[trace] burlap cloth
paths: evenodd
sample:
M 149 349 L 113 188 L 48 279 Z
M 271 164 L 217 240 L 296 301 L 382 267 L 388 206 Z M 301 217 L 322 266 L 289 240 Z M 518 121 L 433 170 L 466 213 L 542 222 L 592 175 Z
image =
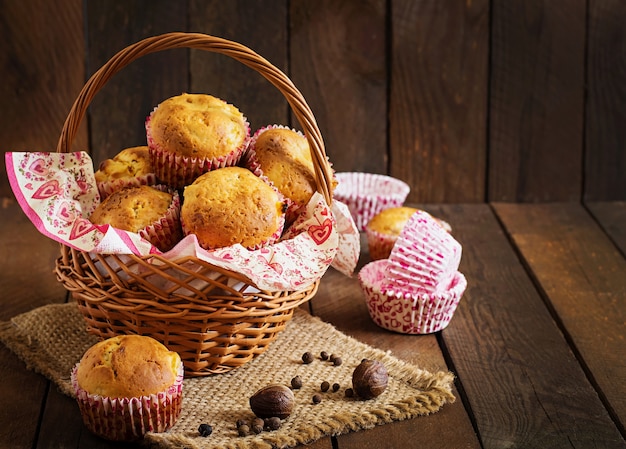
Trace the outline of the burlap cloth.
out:
M 334 435 L 436 412 L 446 403 L 455 399 L 451 391 L 453 376 L 450 372 L 431 373 L 397 359 L 390 354 L 364 344 L 301 310 L 297 310 L 284 331 L 266 352 L 244 366 L 224 374 L 200 378 L 185 378 L 183 410 L 175 426 L 166 433 L 146 435 L 144 443 L 159 447 L 182 448 L 267 448 L 288 447 L 311 442 L 325 435 Z M 83 319 L 74 303 L 42 307 L 15 317 L 9 322 L 0 322 L 0 339 L 32 369 L 52 380 L 65 395 L 73 396 L 69 378 L 71 369 L 89 346 L 97 342 L 96 338 L 86 333 Z M 294 391 L 296 398 L 295 410 L 279 430 L 243 437 L 237 436 L 236 421 L 240 418 L 252 418 L 248 400 L 255 391 L 271 383 L 290 384 L 290 379 L 299 374 L 303 381 L 302 389 Z M 385 364 L 390 374 L 389 387 L 379 398 L 367 401 L 345 398 L 344 390 L 351 385 L 352 372 L 362 358 L 378 359 Z M 322 393 L 322 402 L 314 406 L 311 397 L 320 391 L 320 384 L 325 381 L 342 385 L 339 391 Z M 318 355 L 321 351 L 341 355 L 343 362 L 339 367 L 321 360 Z M 212 424 L 214 431 L 209 437 L 198 436 L 198 426 L 202 423 Z M 300 357 L 308 350 L 317 356 L 312 364 L 303 364 Z

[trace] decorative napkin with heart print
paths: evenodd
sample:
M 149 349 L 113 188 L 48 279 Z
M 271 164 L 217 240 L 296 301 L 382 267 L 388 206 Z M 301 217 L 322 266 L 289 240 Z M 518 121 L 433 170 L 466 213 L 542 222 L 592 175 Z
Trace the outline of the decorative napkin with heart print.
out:
M 88 218 L 100 202 L 95 180 L 92 160 L 86 152 L 62 153 L 28 152 L 6 152 L 5 156 L 7 173 L 13 191 L 24 212 L 41 233 L 54 240 L 81 251 L 105 254 L 133 254 L 141 256 L 162 253 L 136 233 L 119 230 L 108 225 L 98 226 L 91 223 Z M 358 261 L 360 250 L 359 233 L 347 207 L 335 200 L 330 208 L 321 194 L 315 193 L 305 211 L 289 228 L 278 243 L 256 250 L 248 250 L 239 244 L 210 251 L 200 248 L 194 235 L 187 236 L 163 256 L 172 260 L 185 256 L 192 256 L 228 270 L 244 274 L 262 290 L 273 291 L 303 289 L 322 276 L 330 265 L 347 275 L 351 275 Z

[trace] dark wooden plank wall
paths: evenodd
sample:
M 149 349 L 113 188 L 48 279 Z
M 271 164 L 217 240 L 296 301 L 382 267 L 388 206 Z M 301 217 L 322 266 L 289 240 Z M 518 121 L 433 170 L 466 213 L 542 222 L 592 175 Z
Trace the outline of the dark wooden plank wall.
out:
M 0 2 L 0 99 L 0 134 L 4 151 L 54 150 L 62 122 L 85 79 L 118 50 L 146 36 L 172 31 L 196 31 L 221 36 L 248 45 L 288 73 L 310 103 L 326 141 L 327 151 L 337 170 L 387 173 L 407 181 L 413 189 L 408 200 L 421 203 L 528 202 L 626 199 L 626 129 L 623 125 L 626 112 L 624 61 L 626 6 L 621 0 L 344 0 L 211 0 L 163 1 L 28 0 Z M 185 90 L 213 93 L 237 105 L 250 119 L 253 129 L 272 122 L 296 126 L 283 97 L 260 76 L 227 57 L 177 49 L 142 58 L 118 74 L 93 101 L 86 126 L 79 133 L 74 149 L 90 148 L 96 163 L 127 146 L 143 143 L 143 119 L 160 100 Z M 11 197 L 5 175 L 1 177 L 0 195 Z

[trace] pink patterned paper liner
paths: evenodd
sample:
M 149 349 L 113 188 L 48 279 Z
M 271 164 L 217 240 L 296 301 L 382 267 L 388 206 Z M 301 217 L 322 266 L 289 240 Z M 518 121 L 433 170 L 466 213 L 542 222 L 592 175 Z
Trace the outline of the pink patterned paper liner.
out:
M 182 408 L 184 365 L 180 363 L 176 381 L 168 390 L 151 395 L 129 398 L 112 398 L 89 393 L 80 387 L 76 378 L 79 362 L 71 371 L 71 381 L 76 398 L 85 426 L 93 433 L 103 438 L 114 441 L 132 441 L 140 439 L 148 432 L 164 432 L 173 426 L 179 417 Z
M 409 186 L 401 180 L 385 175 L 356 172 L 340 172 L 335 174 L 339 183 L 334 192 L 334 197 L 347 204 L 359 230 L 364 231 L 367 224 L 375 215 L 386 208 L 402 206 L 410 190 Z
M 373 261 L 383 259 L 387 259 L 389 256 L 397 239 L 397 236 L 381 233 L 366 226 L 365 231 L 368 245 L 370 260 Z
M 171 261 L 183 257 L 194 257 L 224 269 L 243 274 L 261 290 L 272 291 L 293 291 L 305 288 L 320 278 L 334 261 L 340 261 L 337 266 L 345 275 L 352 275 L 360 249 L 359 237 L 346 222 L 352 220 L 352 216 L 342 216 L 347 211 L 335 200 L 330 208 L 318 191 L 295 222 L 287 229 L 279 242 L 251 252 L 240 245 L 208 251 L 202 249 L 193 235 L 185 237 L 170 251 L 163 253 L 138 234 L 119 230 L 110 226 L 105 233 L 87 219 L 100 201 L 93 172 L 93 162 L 86 152 L 65 153 L 23 152 L 6 152 L 5 157 L 7 173 L 13 191 L 23 211 L 42 234 L 78 251 L 120 255 L 131 254 L 142 256 L 158 254 Z
M 458 269 L 462 252 L 462 247 L 439 223 L 436 219 L 426 212 L 418 210 L 406 223 L 390 254 L 387 270 L 388 285 L 383 285 L 383 291 L 400 287 L 405 291 L 413 293 L 429 293 L 445 291 Z
M 369 314 L 372 320 L 380 327 L 396 332 L 407 334 L 427 334 L 439 331 L 447 327 L 451 320 L 467 285 L 466 279 L 462 273 L 457 272 L 447 290 L 442 292 L 429 294 L 425 293 L 417 294 L 390 291 L 384 293 L 381 288 L 386 281 L 388 259 L 383 259 L 374 262 L 370 262 L 361 269 L 358 276 L 360 285 L 365 296 Z
M 156 174 L 151 173 L 145 175 L 133 177 L 120 178 L 103 182 L 97 182 L 97 185 L 101 200 L 103 200 L 115 191 L 128 187 L 140 186 L 142 185 L 153 186 L 157 184 Z
M 366 237 L 368 244 L 370 258 L 372 261 L 376 260 L 389 258 L 389 257 L 398 238 L 398 235 L 392 235 L 379 232 L 366 225 L 365 229 Z M 446 232 L 451 233 L 452 229 L 450 225 L 445 221 L 435 217 L 433 217 L 442 227 Z
M 237 165 L 243 156 L 249 144 L 250 138 L 250 125 L 245 117 L 246 136 L 242 145 L 226 155 L 214 158 L 193 158 L 181 156 L 167 151 L 157 144 L 152 137 L 150 124 L 152 115 L 157 108 L 156 107 L 153 111 L 146 119 L 145 125 L 150 157 L 158 179 L 163 183 L 176 188 L 181 188 L 192 183 L 198 177 L 202 174 L 209 171 L 225 167 Z
M 156 189 L 172 194 L 172 202 L 164 216 L 156 222 L 139 231 L 139 235 L 151 243 L 162 251 L 166 251 L 175 246 L 178 241 L 182 238 L 182 231 L 180 223 L 180 198 L 177 191 L 162 185 L 155 186 Z

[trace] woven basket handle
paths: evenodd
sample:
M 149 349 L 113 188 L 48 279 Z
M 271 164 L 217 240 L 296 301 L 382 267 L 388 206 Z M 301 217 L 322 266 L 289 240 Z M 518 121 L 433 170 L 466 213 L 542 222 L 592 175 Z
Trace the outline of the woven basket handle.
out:
M 64 124 L 57 146 L 57 153 L 70 153 L 71 146 L 83 117 L 90 103 L 99 90 L 119 71 L 131 62 L 145 55 L 159 51 L 177 48 L 194 48 L 222 54 L 233 58 L 261 74 L 283 94 L 302 128 L 309 144 L 315 169 L 318 190 L 323 194 L 329 205 L 332 200 L 332 171 L 326 157 L 324 143 L 313 113 L 300 92 L 286 75 L 268 61 L 250 49 L 238 43 L 216 37 L 198 33 L 187 33 L 175 32 L 147 38 L 129 46 L 119 52 L 114 56 L 95 73 L 91 77 L 82 89 L 74 103 Z

